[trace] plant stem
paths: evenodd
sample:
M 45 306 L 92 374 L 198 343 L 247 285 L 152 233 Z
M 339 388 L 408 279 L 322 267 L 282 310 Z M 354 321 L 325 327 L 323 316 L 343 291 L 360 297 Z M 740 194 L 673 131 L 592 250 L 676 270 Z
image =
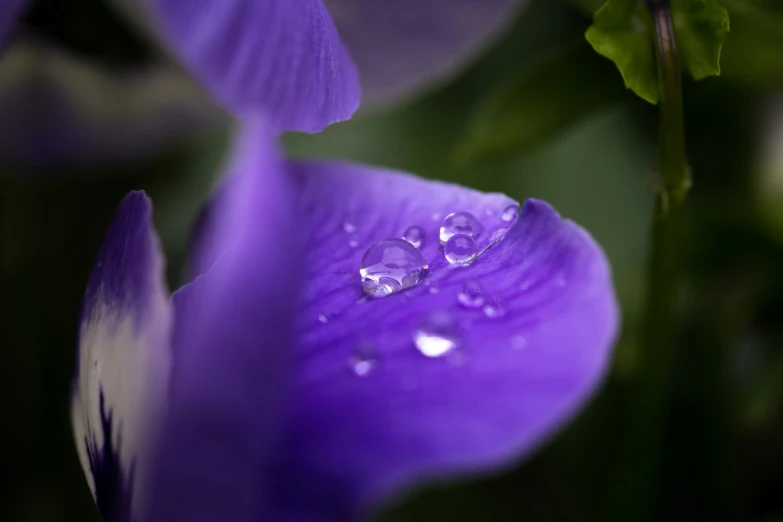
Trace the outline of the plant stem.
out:
M 690 187 L 690 180 L 685 148 L 682 84 L 671 12 L 668 0 L 648 0 L 656 29 L 658 66 L 662 98 L 660 104 L 660 143 L 659 187 L 649 260 L 645 322 L 640 345 L 639 370 L 630 402 L 630 421 L 627 453 L 621 465 L 619 510 L 616 519 L 624 522 L 654 520 L 660 494 L 661 464 L 663 460 L 665 428 L 670 401 L 675 350 L 675 313 L 681 264 L 684 229 L 683 203 Z

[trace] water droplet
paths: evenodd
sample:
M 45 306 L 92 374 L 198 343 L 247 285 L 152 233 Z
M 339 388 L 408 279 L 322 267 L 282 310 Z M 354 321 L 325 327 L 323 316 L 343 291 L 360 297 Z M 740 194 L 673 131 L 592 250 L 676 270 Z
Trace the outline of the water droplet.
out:
M 499 298 L 493 298 L 484 305 L 482 310 L 483 310 L 485 316 L 489 318 L 498 318 L 502 317 L 506 315 L 506 311 L 505 307 L 502 302 Z
M 444 254 L 447 260 L 451 264 L 462 265 L 462 266 L 470 264 L 476 257 L 478 252 L 477 246 L 473 238 L 462 234 L 458 234 L 450 237 L 444 246 Z
M 415 247 L 420 248 L 424 240 L 425 235 L 424 230 L 420 227 L 415 225 L 410 227 L 405 231 L 403 235 L 403 239 Z
M 467 281 L 458 294 L 458 302 L 467 308 L 475 309 L 480 308 L 484 303 L 484 297 L 482 287 L 475 281 Z
M 505 208 L 501 214 L 501 218 L 503 222 L 510 223 L 516 220 L 519 212 L 519 205 L 513 204 Z
M 319 313 L 317 317 L 318 321 L 323 324 L 327 323 L 329 320 L 327 315 L 323 313 Z
M 431 314 L 427 317 L 421 326 L 413 331 L 412 336 L 415 345 L 422 354 L 428 357 L 435 358 L 443 356 L 453 351 L 459 347 L 461 343 L 461 334 L 458 325 L 452 316 L 445 312 L 440 312 Z
M 440 242 L 445 243 L 452 237 L 459 234 L 468 236 L 475 239 L 482 233 L 483 227 L 479 221 L 471 214 L 467 212 L 458 212 L 447 215 L 440 229 Z
M 393 238 L 380 241 L 371 246 L 363 256 L 360 268 L 364 291 L 374 297 L 383 297 L 418 284 L 424 276 L 428 268 L 428 264 L 419 250 L 408 242 L 402 239 Z
M 348 243 L 351 248 L 355 248 L 359 247 L 360 244 L 358 239 L 356 237 L 352 237 L 349 241 L 349 243 Z
M 434 221 L 437 221 L 441 219 L 441 214 L 436 212 L 431 215 L 431 219 Z
M 356 225 L 350 222 L 347 221 L 343 223 L 343 230 L 347 233 L 354 233 L 356 230 Z
M 512 346 L 515 350 L 524 350 L 527 346 L 527 339 L 521 335 L 517 335 L 512 338 L 511 342 Z
M 502 239 L 506 234 L 509 230 L 506 228 L 499 228 L 492 232 L 492 233 L 490 237 L 490 243 L 495 243 Z
M 374 348 L 370 345 L 363 345 L 349 358 L 349 365 L 355 375 L 362 377 L 368 376 L 374 370 L 377 365 L 377 357 Z
M 440 292 L 440 288 L 436 286 L 433 286 L 429 288 L 429 293 L 432 294 L 437 294 Z

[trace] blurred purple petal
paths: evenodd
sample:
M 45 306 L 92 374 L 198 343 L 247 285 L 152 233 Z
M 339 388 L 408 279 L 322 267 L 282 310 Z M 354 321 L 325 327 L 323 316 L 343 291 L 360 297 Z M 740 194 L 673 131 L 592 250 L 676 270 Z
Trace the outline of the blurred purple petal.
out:
M 287 362 L 292 340 L 293 307 L 299 295 L 298 238 L 290 182 L 284 165 L 279 162 L 265 128 L 259 126 L 249 130 L 241 139 L 229 171 L 231 177 L 211 210 L 209 226 L 203 229 L 204 247 L 199 255 L 216 259 L 207 272 L 174 294 L 175 323 L 174 354 L 169 412 L 155 456 L 156 464 L 146 522 L 205 521 L 256 522 L 260 519 L 260 499 L 266 486 L 270 448 L 279 434 L 278 412 L 288 383 Z
M 270 474 L 275 488 L 267 493 L 267 520 L 353 520 L 369 506 L 419 481 L 496 469 L 511 464 L 550 437 L 591 395 L 604 373 L 618 325 L 618 314 L 609 267 L 601 250 L 584 230 L 560 216 L 544 202 L 528 200 L 515 224 L 512 203 L 507 197 L 373 169 L 332 163 L 295 165 L 294 174 L 300 186 L 299 213 L 309 220 L 302 233 L 307 241 L 306 269 L 301 278 L 305 290 L 300 319 L 301 337 L 296 351 L 295 382 L 285 436 Z M 431 272 L 418 287 L 363 303 L 359 267 L 364 251 L 377 240 L 400 237 L 412 224 L 424 228 L 423 251 Z M 480 250 L 488 247 L 498 228 L 511 227 L 506 236 L 465 269 L 446 264 L 438 239 L 438 229 L 447 213 L 469 211 L 481 221 L 484 231 L 477 237 Z M 459 304 L 459 294 L 468 285 L 479 285 L 485 300 L 481 306 Z M 414 338 L 423 331 L 436 346 L 414 345 Z
M 0 51 L 4 50 L 9 35 L 26 6 L 30 3 L 29 0 L 3 0 L 2 4 L 0 4 Z
M 272 131 L 279 132 L 291 130 L 317 132 L 334 122 L 348 119 L 358 107 L 359 89 L 355 66 L 340 40 L 329 13 L 319 0 L 147 0 L 165 39 L 201 81 L 230 109 L 243 115 L 262 115 L 270 119 Z
M 343 41 L 359 68 L 364 104 L 378 102 L 386 98 L 398 96 L 432 82 L 442 80 L 456 72 L 479 53 L 481 49 L 513 21 L 516 11 L 528 0 L 324 0 L 337 26 Z
M 222 112 L 185 74 L 170 67 L 158 66 L 119 73 L 95 67 L 42 42 L 29 39 L 18 43 L 4 56 L 3 66 L 0 70 L 0 153 L 4 158 L 25 166 L 44 167 L 65 163 L 79 166 L 131 160 L 161 152 L 176 140 L 190 138 L 206 129 L 215 128 L 226 119 Z
M 102 515 L 107 520 L 131 520 L 131 510 L 137 512 L 142 493 L 139 487 L 149 468 L 149 442 L 168 377 L 172 315 L 163 276 L 163 261 L 157 237 L 151 227 L 151 203 L 143 193 L 133 192 L 124 198 L 100 251 L 86 292 L 80 329 L 78 362 L 72 401 L 72 417 L 75 442 L 86 477 Z

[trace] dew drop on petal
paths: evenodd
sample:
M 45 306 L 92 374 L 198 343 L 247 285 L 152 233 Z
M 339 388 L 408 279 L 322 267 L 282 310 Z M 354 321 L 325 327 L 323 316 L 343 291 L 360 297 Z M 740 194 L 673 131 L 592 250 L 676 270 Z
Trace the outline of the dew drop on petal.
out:
M 494 244 L 495 243 L 499 241 L 505 236 L 509 229 L 505 228 L 499 228 L 495 230 L 494 230 L 490 236 L 490 243 Z
M 440 357 L 450 353 L 459 348 L 461 344 L 461 334 L 458 323 L 452 316 L 445 312 L 439 312 L 428 315 L 421 325 L 412 332 L 413 341 L 418 351 L 427 357 L 434 358 Z
M 368 376 L 374 370 L 377 365 L 377 356 L 374 348 L 370 345 L 361 345 L 349 359 L 349 365 L 354 374 L 361 377 Z
M 355 248 L 359 247 L 360 244 L 358 239 L 356 237 L 352 237 L 349 241 L 348 243 L 351 248 Z
M 462 266 L 470 264 L 477 257 L 478 249 L 475 240 L 468 235 L 458 234 L 450 237 L 444 246 L 444 256 L 449 263 Z
M 475 309 L 481 307 L 484 303 L 484 299 L 483 290 L 477 281 L 467 281 L 459 292 L 457 297 L 460 304 L 467 308 Z
M 409 243 L 415 247 L 420 248 L 424 240 L 424 230 L 419 226 L 413 225 L 408 228 L 404 233 L 402 238 Z
M 502 302 L 499 298 L 493 298 L 484 305 L 482 309 L 486 317 L 494 319 L 502 317 L 506 315 L 506 309 Z
M 432 294 L 437 294 L 440 292 L 440 288 L 436 286 L 431 286 L 429 289 L 429 293 Z
M 476 217 L 467 212 L 456 212 L 446 216 L 440 229 L 440 242 L 445 243 L 452 237 L 459 234 L 466 235 L 475 239 L 482 233 L 483 227 Z
M 369 295 L 375 297 L 383 297 L 418 284 L 427 272 L 428 264 L 419 250 L 403 239 L 392 238 L 380 241 L 371 246 L 365 253 L 362 259 L 360 269 L 364 291 Z
M 329 320 L 327 315 L 323 313 L 319 313 L 317 317 L 318 321 L 323 324 L 327 323 L 328 321 Z
M 343 223 L 343 230 L 347 233 L 354 233 L 356 230 L 356 225 L 350 222 L 347 221 Z
M 508 223 L 514 222 L 517 218 L 519 211 L 519 205 L 513 204 L 505 208 L 502 213 L 501 216 L 502 221 Z

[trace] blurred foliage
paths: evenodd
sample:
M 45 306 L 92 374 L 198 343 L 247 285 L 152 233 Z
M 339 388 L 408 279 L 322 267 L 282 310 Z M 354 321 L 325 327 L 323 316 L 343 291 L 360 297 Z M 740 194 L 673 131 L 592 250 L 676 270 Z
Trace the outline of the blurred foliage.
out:
M 623 489 L 622 462 L 631 421 L 647 412 L 634 410 L 627 393 L 638 374 L 637 351 L 649 227 L 652 219 L 657 133 L 657 110 L 626 92 L 610 61 L 587 52 L 582 37 L 592 22 L 593 0 L 532 0 L 525 12 L 496 46 L 450 84 L 397 110 L 365 114 L 317 135 L 288 135 L 282 142 L 291 154 L 304 157 L 335 157 L 386 166 L 524 198 L 548 199 L 563 215 L 582 224 L 602 244 L 611 260 L 625 323 L 610 377 L 588 409 L 525 463 L 498 476 L 424 488 L 379 515 L 386 521 L 607 521 L 638 493 Z M 677 356 L 668 388 L 667 414 L 658 429 L 662 442 L 659 479 L 641 482 L 656 504 L 645 520 L 783 521 L 783 219 L 781 191 L 773 192 L 762 161 L 771 103 L 783 88 L 783 9 L 777 0 L 720 0 L 730 13 L 732 29 L 724 45 L 721 77 L 705 82 L 686 82 L 686 117 L 689 158 L 696 182 L 688 203 L 689 244 L 677 311 Z M 0 521 L 47 522 L 99 520 L 72 446 L 68 409 L 80 301 L 93 260 L 117 202 L 130 189 L 146 189 L 155 200 L 155 220 L 167 254 L 170 285 L 177 286 L 186 256 L 187 230 L 211 190 L 227 143 L 227 132 L 218 126 L 158 153 L 112 167 L 34 166 L 0 157 L 0 303 L 3 318 L 0 340 L 6 358 L 0 369 L 8 403 L 5 430 L 8 436 Z M 163 58 L 137 46 L 138 38 L 108 10 L 70 1 L 81 6 L 79 27 L 92 27 L 89 36 L 62 26 L 53 7 L 34 7 L 26 31 L 46 35 L 94 63 L 126 64 Z M 101 58 L 92 52 L 118 47 Z

